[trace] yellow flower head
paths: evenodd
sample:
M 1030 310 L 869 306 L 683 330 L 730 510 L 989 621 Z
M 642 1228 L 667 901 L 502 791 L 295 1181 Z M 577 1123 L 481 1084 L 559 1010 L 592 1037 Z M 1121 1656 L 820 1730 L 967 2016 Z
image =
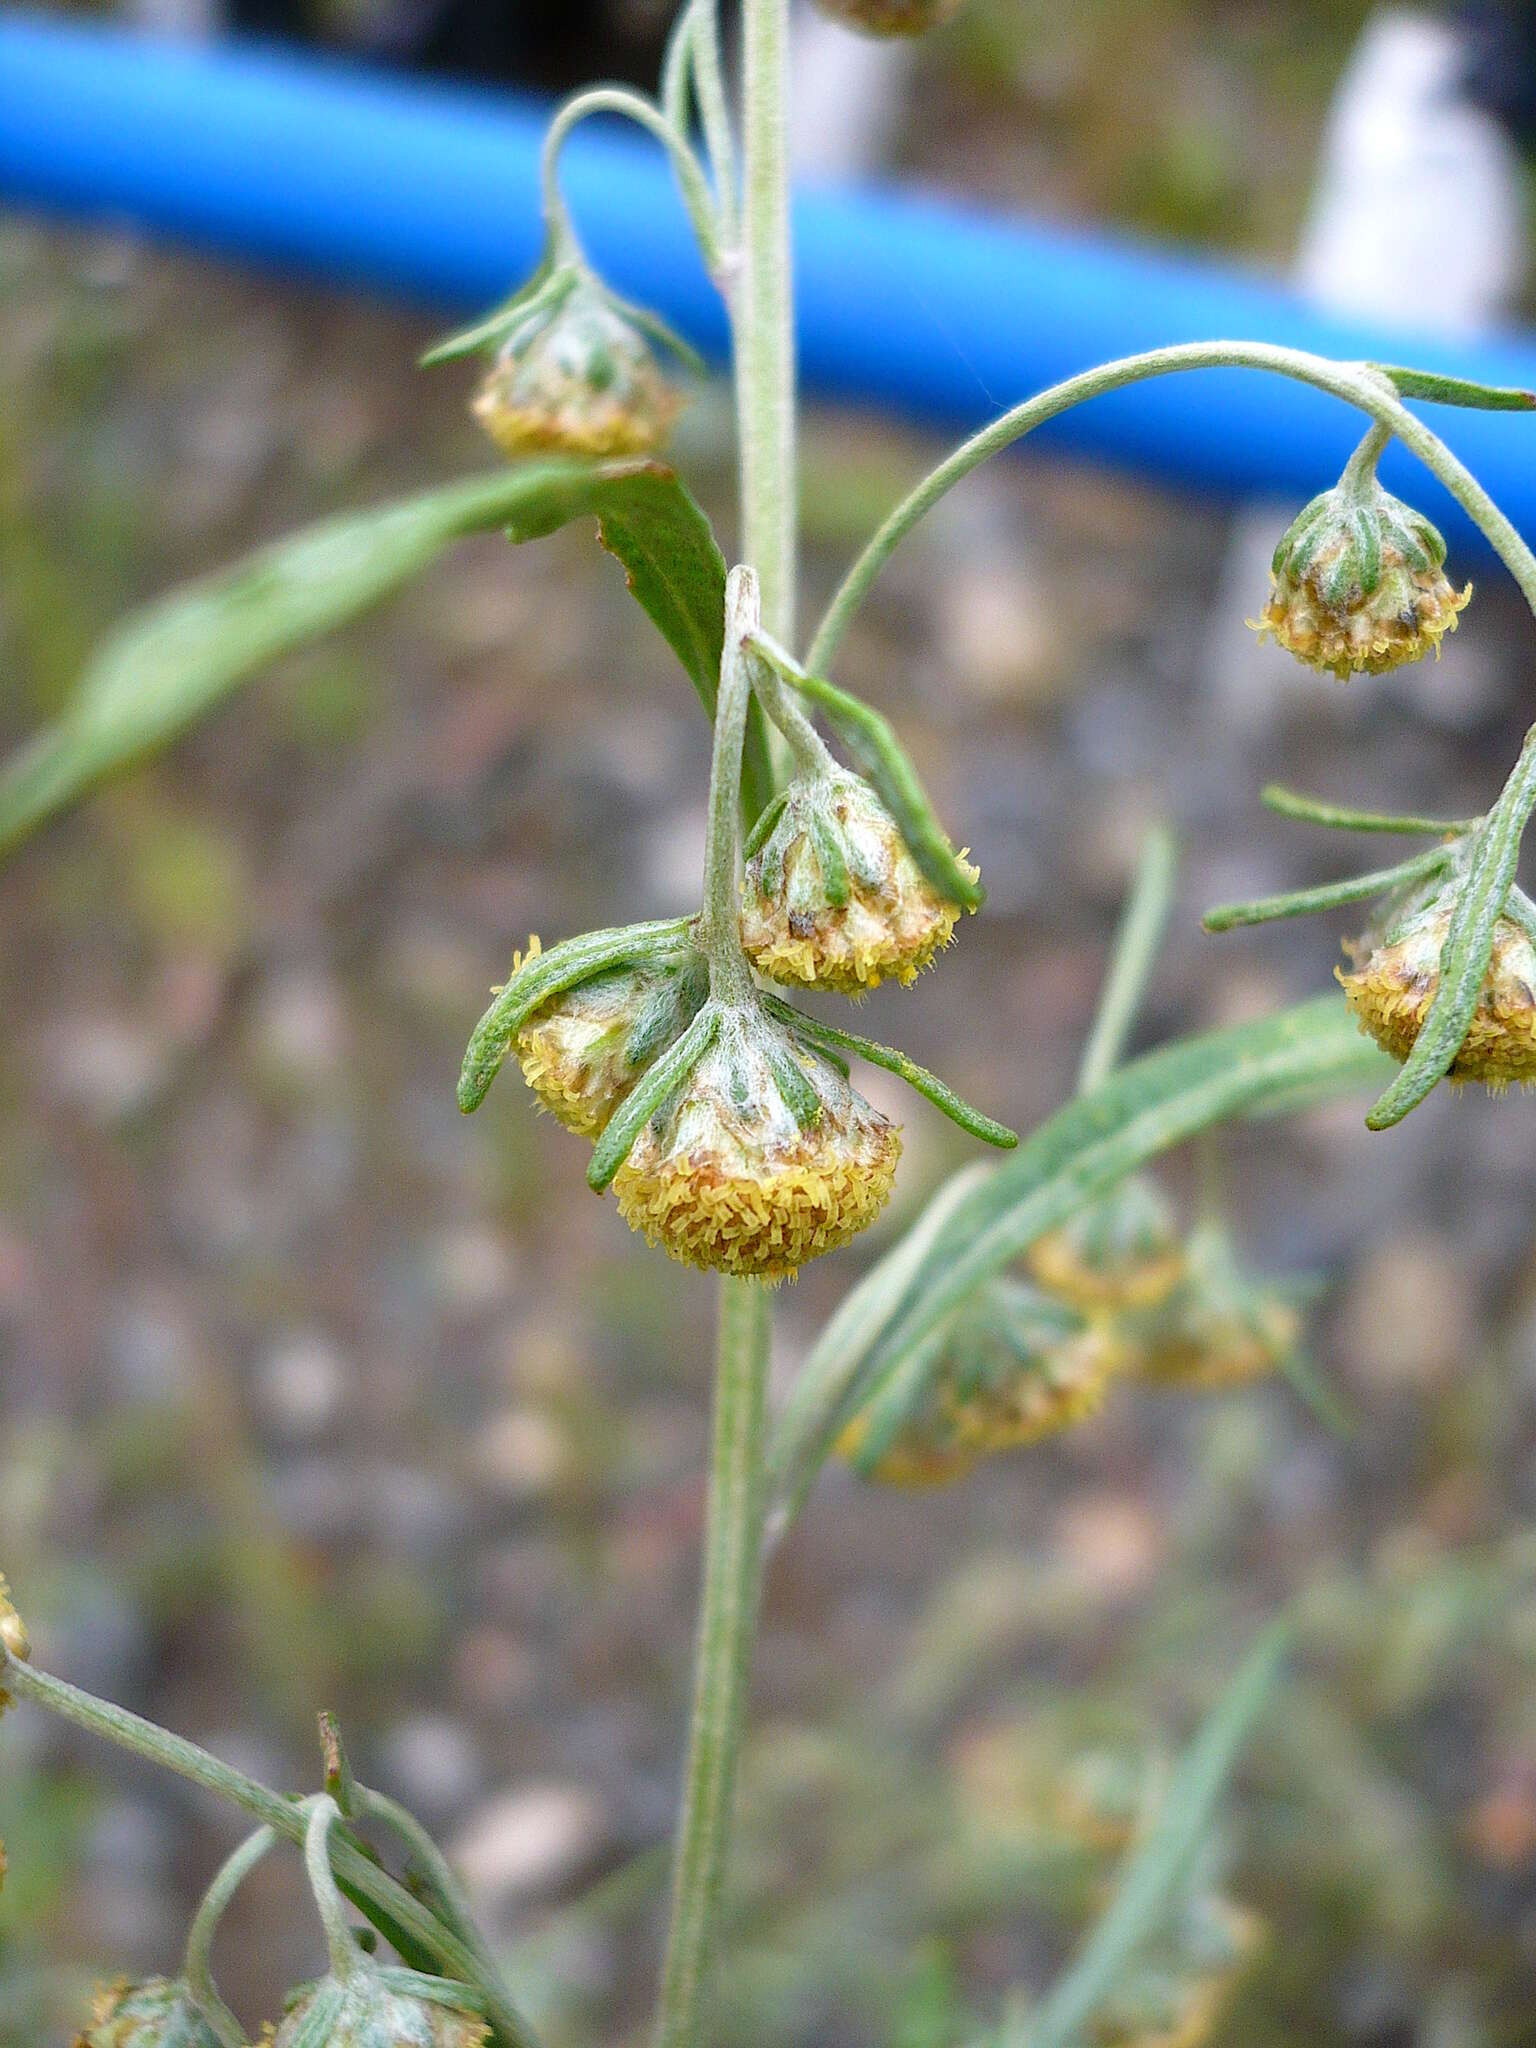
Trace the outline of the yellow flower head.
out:
M 957 14 L 964 0 L 817 0 L 823 11 L 844 25 L 870 36 L 884 38 L 916 37 L 946 23 Z
M 727 1008 L 719 1032 L 692 1072 L 642 1130 L 612 1183 L 624 1220 L 675 1259 L 697 1266 L 774 1280 L 792 1274 L 806 1261 L 848 1242 L 871 1222 L 889 1197 L 900 1148 L 899 1129 L 861 1097 L 831 1062 L 804 1047 L 755 1008 Z
M 0 1573 L 0 1643 L 7 1655 L 20 1661 L 27 1661 L 31 1654 L 30 1638 L 24 1623 L 11 1601 L 9 1587 L 4 1576 Z M 11 1695 L 0 1685 L 0 1714 L 11 1704 Z
M 470 2009 L 464 1988 L 397 1969 L 362 1968 L 344 1983 L 330 1976 L 295 2000 L 278 2029 L 271 2048 L 296 2048 L 300 2042 L 322 2041 L 326 2048 L 484 2048 L 489 2032 L 483 2019 Z
M 1439 986 L 1440 962 L 1456 901 L 1453 885 L 1344 947 L 1352 962 L 1351 971 L 1335 970 L 1361 1028 L 1395 1059 L 1404 1060 L 1415 1042 Z M 1497 922 L 1488 969 L 1463 1043 L 1448 1071 L 1452 1081 L 1478 1081 L 1496 1090 L 1512 1082 L 1536 1082 L 1536 949 L 1520 925 L 1506 915 Z
M 511 327 L 474 399 L 473 415 L 499 448 L 512 458 L 543 451 L 605 458 L 649 453 L 665 441 L 681 405 L 681 396 L 661 373 L 647 340 L 590 278 L 579 276 L 549 301 L 531 306 L 526 317 Z
M 1043 1288 L 1083 1308 L 1121 1310 L 1149 1307 L 1169 1297 L 1184 1273 L 1185 1257 L 1170 1205 L 1156 1183 L 1137 1174 L 1076 1213 L 1065 1225 L 1044 1235 L 1030 1247 L 1026 1260 L 1030 1273 Z
M 1190 1234 L 1187 1274 L 1168 1301 L 1133 1323 L 1132 1370 L 1146 1382 L 1186 1391 L 1216 1392 L 1247 1384 L 1270 1374 L 1295 1350 L 1301 1335 L 1301 1317 L 1297 1307 L 1278 1290 L 1255 1283 L 1244 1273 L 1227 1232 L 1218 1224 L 1207 1222 Z
M 904 1374 L 847 1424 L 835 1448 L 861 1475 L 878 1483 L 908 1486 L 943 1484 L 963 1476 L 986 1455 L 1031 1445 L 1087 1419 L 1101 1407 L 1123 1352 L 1102 1320 L 1090 1320 L 1011 1282 L 994 1280 L 959 1314 L 936 1342 L 921 1371 Z
M 1458 592 L 1444 574 L 1445 543 L 1435 526 L 1370 479 L 1368 489 L 1350 489 L 1342 484 L 1309 503 L 1283 538 L 1273 560 L 1271 596 L 1254 626 L 1304 663 L 1344 678 L 1352 672 L 1382 673 L 1435 651 L 1471 597 L 1470 583 Z
M 951 939 L 961 907 L 943 898 L 921 871 L 884 802 L 864 779 L 843 770 L 798 778 L 768 812 L 749 841 L 741 920 L 743 946 L 760 972 L 776 981 L 861 995 L 889 977 L 908 985 Z M 973 881 L 980 871 L 961 862 Z
M 190 1998 L 185 1983 L 158 1977 L 138 1983 L 123 1981 L 98 1989 L 91 2023 L 77 2038 L 74 2048 L 220 2048 L 219 2039 Z
M 525 1079 L 546 1108 L 569 1130 L 592 1137 L 600 1134 L 621 1101 L 653 1061 L 686 1029 L 707 996 L 707 971 L 695 957 L 678 963 L 653 962 L 609 968 L 551 997 L 528 1017 L 516 1034 L 516 1051 Z M 537 957 L 537 941 L 532 941 L 529 957 Z

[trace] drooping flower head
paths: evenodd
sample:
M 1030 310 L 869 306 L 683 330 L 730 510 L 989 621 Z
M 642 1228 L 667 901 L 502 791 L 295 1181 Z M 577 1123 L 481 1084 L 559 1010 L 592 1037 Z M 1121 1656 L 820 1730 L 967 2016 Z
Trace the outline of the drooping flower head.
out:
M 1271 595 L 1255 625 L 1261 638 L 1269 635 L 1302 662 L 1344 678 L 1352 672 L 1382 673 L 1435 651 L 1471 597 L 1471 584 L 1458 591 L 1443 573 L 1447 546 L 1431 522 L 1382 488 L 1372 475 L 1366 480 L 1345 481 L 1309 502 L 1288 530 L 1273 556 Z
M 612 1181 L 620 1210 L 630 1226 L 682 1263 L 770 1279 L 784 1278 L 810 1259 L 849 1241 L 866 1227 L 888 1199 L 900 1150 L 899 1130 L 855 1090 L 833 1060 L 809 1047 L 754 1006 L 723 1006 L 714 1040 L 679 1086 L 648 1120 Z
M 1168 1297 L 1184 1273 L 1185 1254 L 1171 1206 L 1156 1182 L 1135 1174 L 1077 1212 L 1066 1224 L 1035 1241 L 1025 1259 L 1037 1283 L 1060 1297 L 1085 1308 L 1121 1310 L 1147 1307 Z
M 11 1601 L 9 1587 L 4 1575 L 0 1573 L 0 1644 L 8 1656 L 23 1662 L 29 1660 L 31 1653 L 30 1639 L 24 1623 Z M 0 1714 L 11 1704 L 11 1695 L 0 1684 Z
M 765 814 L 748 842 L 741 922 L 743 948 L 760 972 L 776 981 L 861 995 L 889 977 L 908 985 L 951 939 L 962 905 L 946 900 L 923 873 L 879 794 L 860 775 L 842 770 L 799 776 Z M 962 860 L 962 869 L 974 881 L 980 872 Z
M 1380 920 L 1359 939 L 1345 944 L 1352 970 L 1335 970 L 1360 1027 L 1395 1059 L 1404 1060 L 1415 1043 L 1439 987 L 1440 965 L 1456 904 L 1458 883 L 1453 881 L 1398 907 L 1389 906 Z M 1536 1082 L 1536 948 L 1524 927 L 1507 914 L 1497 921 L 1488 968 L 1464 1040 L 1448 1070 L 1451 1080 L 1477 1081 L 1497 1090 L 1512 1082 Z
M 647 1068 L 689 1025 L 707 997 L 708 979 L 704 963 L 695 956 L 607 968 L 542 1002 L 518 1029 L 515 1048 L 525 1079 L 546 1108 L 568 1129 L 591 1137 L 601 1133 L 620 1102 Z M 529 959 L 538 957 L 537 939 L 530 942 Z
M 1001 1278 L 987 1283 L 889 1386 L 844 1428 L 836 1449 L 863 1476 L 881 1483 L 909 1486 L 940 1484 L 962 1477 L 983 1457 L 1037 1443 L 1088 1418 L 1100 1408 L 1121 1358 L 1121 1348 L 1103 1321 L 1044 1298 L 1031 1288 Z
M 291 2005 L 274 2038 L 272 2048 L 359 2048 L 484 2048 L 489 2031 L 468 1988 L 403 1969 L 368 1966 L 355 1970 L 342 1980 L 332 1975 L 301 1994 Z
M 125 1980 L 97 1990 L 91 2024 L 77 2037 L 75 2048 L 222 2048 L 217 2035 L 194 2003 L 184 1981 L 154 1977 L 136 1984 Z
M 1254 1280 L 1244 1271 L 1227 1230 L 1212 1220 L 1198 1225 L 1189 1238 L 1187 1271 L 1169 1299 L 1134 1322 L 1131 1370 L 1147 1382 L 1188 1391 L 1220 1391 L 1249 1383 L 1270 1374 L 1294 1352 L 1301 1335 L 1301 1313 L 1283 1289 Z
M 573 270 L 534 296 L 525 314 L 508 327 L 472 404 L 473 415 L 495 443 L 509 456 L 550 451 L 597 457 L 647 454 L 664 442 L 681 406 L 681 395 L 662 373 L 647 337 L 584 270 Z

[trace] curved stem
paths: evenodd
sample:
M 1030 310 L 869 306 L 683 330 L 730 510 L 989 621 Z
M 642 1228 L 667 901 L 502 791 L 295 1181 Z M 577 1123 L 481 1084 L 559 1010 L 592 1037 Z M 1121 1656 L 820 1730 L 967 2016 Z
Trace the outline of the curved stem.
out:
M 831 602 L 807 654 L 806 668 L 824 675 L 851 620 L 893 550 L 946 493 L 985 460 L 1080 403 L 1154 377 L 1207 368 L 1252 368 L 1290 377 L 1355 405 L 1409 448 L 1451 493 L 1493 546 L 1536 613 L 1536 556 L 1474 477 L 1435 434 L 1400 402 L 1387 378 L 1364 364 L 1340 364 L 1298 350 L 1262 343 L 1218 341 L 1174 345 L 1112 362 L 1065 380 L 1017 406 L 962 444 L 894 509 L 850 569 Z
M 483 1970 L 504 1985 L 504 1980 L 479 1929 L 455 1873 L 430 1833 L 407 1808 L 385 1795 L 364 1786 L 355 1787 L 355 1816 L 362 1820 L 371 1820 L 391 1830 L 403 1843 L 432 1887 L 441 1916 L 479 1957 Z
M 715 196 L 721 236 L 734 254 L 739 212 L 736 149 L 722 65 L 717 0 L 689 0 L 686 16 L 696 95 L 709 159 L 715 181 Z
M 306 1804 L 267 1788 L 189 1741 L 35 1667 L 8 1656 L 2 1662 L 5 1690 L 200 1786 L 271 1826 L 281 1838 L 300 1845 L 306 1834 Z M 413 1944 L 450 1975 L 474 1986 L 484 1994 L 488 2018 L 507 2048 L 535 2048 L 536 2034 L 497 1982 L 488 1979 L 474 1952 L 427 1908 L 345 1836 L 332 1838 L 329 1854 L 338 1879 L 391 1939 Z
M 1379 422 L 1371 426 L 1347 462 L 1340 478 L 1340 486 L 1353 503 L 1368 498 L 1377 481 L 1377 469 L 1380 458 L 1392 438 L 1390 430 Z
M 365 1966 L 331 1868 L 331 1829 L 341 1817 L 339 1807 L 328 1794 L 321 1794 L 306 1803 L 308 1816 L 304 1844 L 304 1861 L 313 1897 L 324 1930 L 331 1972 L 337 1979 L 345 1982 Z
M 211 1971 L 210 1953 L 214 1935 L 234 1895 L 254 1867 L 276 1845 L 277 1835 L 266 1825 L 247 1838 L 222 1865 L 206 1891 L 189 1930 L 183 1973 L 189 1996 L 225 2048 L 244 2048 L 246 2033 L 218 1993 Z
M 729 1839 L 744 1705 L 758 1605 L 762 1520 L 765 1393 L 771 1330 L 767 1290 L 756 1281 L 726 1279 L 721 1282 L 711 1473 L 686 1782 L 674 1873 L 672 1909 L 655 2034 L 656 2048 L 697 2048 L 703 2036 L 709 1978 L 715 1954 L 718 1907 Z
M 759 585 L 753 570 L 739 566 L 731 571 L 726 588 L 724 643 L 715 718 L 707 832 L 703 907 L 698 928 L 699 941 L 709 960 L 711 994 L 725 1003 L 750 999 L 754 985 L 741 942 L 739 920 L 739 823 L 742 753 L 751 688 L 745 644 L 759 619 Z
M 564 103 L 555 116 L 545 136 L 541 160 L 541 180 L 544 214 L 559 247 L 572 248 L 576 240 L 558 178 L 558 155 L 571 130 L 584 119 L 604 113 L 625 116 L 650 132 L 668 150 L 689 217 L 708 270 L 718 279 L 721 271 L 722 253 L 716 203 L 703 168 L 691 146 L 654 101 L 624 86 L 597 86 L 580 93 Z
M 798 769 L 807 776 L 828 775 L 837 772 L 838 764 L 812 722 L 780 681 L 783 676 L 795 680 L 795 665 L 769 636 L 755 633 L 750 644 L 752 686 L 768 716 L 786 742 Z

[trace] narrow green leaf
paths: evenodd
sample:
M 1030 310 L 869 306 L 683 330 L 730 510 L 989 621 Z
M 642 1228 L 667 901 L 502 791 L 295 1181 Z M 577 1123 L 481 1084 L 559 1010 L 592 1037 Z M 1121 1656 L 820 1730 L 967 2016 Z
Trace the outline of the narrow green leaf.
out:
M 1536 392 L 1517 387 L 1494 386 L 1471 380 L 1401 366 L 1372 363 L 1366 365 L 1389 378 L 1402 397 L 1467 408 L 1495 411 L 1530 411 L 1536 408 Z
M 969 1134 L 1004 1150 L 1018 1146 L 1018 1134 L 965 1102 L 934 1074 L 897 1050 L 806 1016 L 779 998 L 763 994 L 764 1007 L 809 1041 L 849 1051 L 898 1076 Z
M 1448 865 L 1451 856 L 1446 848 L 1438 847 L 1392 867 L 1301 890 L 1244 903 L 1215 906 L 1201 919 L 1206 930 L 1217 933 L 1239 927 L 1315 913 L 1386 894 L 1414 881 L 1427 878 Z
M 832 683 L 785 664 L 780 650 L 763 639 L 755 644 L 759 652 L 820 710 L 855 765 L 882 797 L 916 862 L 932 886 L 949 901 L 975 910 L 986 894 L 961 865 L 932 808 L 915 770 L 888 720 L 875 709 Z
M 846 1299 L 809 1354 L 794 1403 L 775 1432 L 769 1458 L 781 1501 L 802 1500 L 846 1414 L 872 1397 L 889 1373 L 983 1283 L 1006 1269 L 1028 1246 L 1153 1157 L 1220 1121 L 1261 1111 L 1271 1101 L 1369 1086 L 1391 1068 L 1388 1058 L 1360 1035 L 1342 999 L 1327 994 L 1276 1016 L 1178 1041 L 1121 1066 L 1100 1086 L 1065 1105 L 948 1213 L 914 1256 L 912 1234 L 892 1248 Z
M 1290 1626 L 1282 1621 L 1265 1630 L 1172 1772 L 1156 1823 L 1126 1860 L 1113 1899 L 1077 1957 L 1034 2013 L 1007 2024 L 992 2037 L 997 2048 L 1070 2048 L 1097 2006 L 1116 1988 L 1127 1966 L 1175 1911 L 1193 1865 L 1215 1819 L 1218 1805 L 1239 1753 L 1276 1688 L 1290 1642 Z
M 24 743 L 0 768 L 0 851 L 8 848 L 94 785 L 165 746 L 255 672 L 296 647 L 351 620 L 422 571 L 456 538 L 502 527 L 515 539 L 536 538 L 581 515 L 597 515 L 605 545 L 622 560 L 635 595 L 672 646 L 712 716 L 723 624 L 724 564 L 703 514 L 670 469 L 650 461 L 599 465 L 561 460 L 510 468 L 308 528 L 147 607 L 109 637 L 94 657 L 58 722 Z M 749 801 L 764 778 L 768 741 L 759 715 L 754 750 L 749 730 Z
M 464 1057 L 458 1087 L 458 1105 L 466 1115 L 478 1108 L 508 1056 L 517 1033 L 537 1008 L 554 996 L 595 974 L 629 963 L 683 960 L 692 950 L 692 919 L 680 918 L 607 929 L 580 935 L 529 958 L 504 984 L 475 1027 Z
M 1411 814 L 1385 814 L 1332 804 L 1272 783 L 1261 790 L 1261 802 L 1277 814 L 1326 827 L 1364 833 L 1445 836 L 1462 835 L 1480 822 L 1476 819 L 1446 820 Z
M 1177 845 L 1171 832 L 1159 825 L 1148 834 L 1115 937 L 1111 958 L 1094 1021 L 1080 1061 L 1078 1083 L 1080 1093 L 1099 1085 L 1119 1061 L 1157 957 L 1172 906 L 1177 867 Z
M 720 1029 L 720 1010 L 708 1002 L 667 1053 L 663 1054 L 637 1083 L 615 1113 L 596 1144 L 587 1171 L 587 1181 L 596 1193 L 605 1191 L 628 1156 L 646 1122 L 684 1081 L 710 1046 Z
M 1405 1063 L 1367 1115 L 1367 1127 L 1379 1131 L 1393 1126 L 1419 1104 L 1450 1068 L 1464 1040 L 1487 973 L 1496 928 L 1514 879 L 1523 832 L 1536 800 L 1536 728 L 1528 730 L 1518 763 L 1476 837 L 1470 862 L 1458 892 L 1440 962 L 1439 984 L 1427 1015 Z

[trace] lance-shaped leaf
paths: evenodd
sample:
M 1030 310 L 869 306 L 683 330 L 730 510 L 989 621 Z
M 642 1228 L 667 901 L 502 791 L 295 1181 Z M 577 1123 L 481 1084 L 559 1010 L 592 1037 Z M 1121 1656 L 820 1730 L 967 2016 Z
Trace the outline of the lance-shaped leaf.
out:
M 544 1002 L 596 974 L 625 964 L 681 962 L 692 950 L 690 918 L 678 918 L 607 929 L 580 935 L 527 958 L 499 991 L 475 1027 L 465 1054 L 458 1086 L 458 1106 L 467 1114 L 478 1108 L 509 1054 L 519 1029 Z
M 844 1421 L 878 1391 L 887 1377 L 987 1279 L 1005 1270 L 1031 1243 L 1164 1150 L 1225 1119 L 1263 1111 L 1269 1103 L 1372 1085 L 1389 1068 L 1387 1057 L 1361 1037 L 1342 1001 L 1325 995 L 1279 1015 L 1183 1040 L 1132 1060 L 1056 1113 L 947 1213 L 913 1260 L 910 1239 L 901 1240 L 852 1292 L 813 1348 L 770 1445 L 769 1462 L 782 1519 L 804 1496 Z
M 1196 1860 L 1216 1818 L 1218 1806 L 1236 1760 L 1279 1681 L 1291 1634 L 1283 1621 L 1265 1630 L 1175 1767 L 1167 1785 L 1156 1822 L 1126 1860 L 1110 1904 L 1076 1958 L 1037 2009 L 1005 2024 L 988 2038 L 988 2048 L 1075 2048 L 1092 2013 L 1117 1987 L 1127 1966 L 1167 1923 L 1186 1892 Z
M 1018 1145 L 1018 1134 L 965 1102 L 938 1077 L 898 1050 L 807 1016 L 779 998 L 764 993 L 759 997 L 766 1009 L 814 1047 L 848 1051 L 898 1076 L 961 1128 L 989 1144 L 1008 1150 Z
M 1481 822 L 1477 819 L 1443 820 L 1415 814 L 1391 814 L 1367 811 L 1328 802 L 1272 783 L 1261 791 L 1260 802 L 1279 815 L 1331 828 L 1370 834 L 1461 836 Z
M 422 572 L 454 539 L 504 527 L 513 539 L 534 539 L 581 515 L 597 515 L 605 545 L 624 563 L 632 592 L 670 643 L 712 716 L 723 625 L 724 564 L 703 514 L 669 468 L 649 461 L 595 465 L 562 459 L 510 468 L 310 527 L 151 605 L 118 629 L 97 652 L 58 721 L 23 744 L 0 768 L 0 850 L 8 848 L 95 784 L 165 746 L 253 674 L 280 656 L 355 617 Z M 760 776 L 768 753 L 760 717 L 752 771 Z
M 1402 1068 L 1368 1113 L 1367 1126 L 1377 1131 L 1392 1127 L 1418 1105 L 1450 1068 L 1463 1043 L 1486 978 L 1496 929 L 1514 880 L 1522 835 L 1536 800 L 1536 728 L 1528 731 L 1519 759 L 1497 801 L 1477 833 L 1465 875 L 1460 884 L 1440 960 L 1438 985 L 1425 1020 Z
M 1370 363 L 1366 366 L 1387 376 L 1402 397 L 1466 408 L 1496 411 L 1536 411 L 1536 392 L 1518 387 L 1495 386 L 1468 379 L 1403 366 Z
M 853 763 L 880 794 L 925 878 L 947 900 L 974 911 L 984 899 L 985 892 L 960 862 L 931 805 L 915 769 L 886 717 L 863 701 L 826 680 L 807 674 L 766 636 L 756 637 L 755 650 L 819 709 Z
M 661 1055 L 621 1103 L 596 1144 L 587 1171 L 588 1184 L 598 1193 L 605 1192 L 629 1154 L 647 1121 L 685 1081 L 713 1042 L 720 1028 L 720 1009 L 713 1003 L 707 1003 L 669 1050 Z

